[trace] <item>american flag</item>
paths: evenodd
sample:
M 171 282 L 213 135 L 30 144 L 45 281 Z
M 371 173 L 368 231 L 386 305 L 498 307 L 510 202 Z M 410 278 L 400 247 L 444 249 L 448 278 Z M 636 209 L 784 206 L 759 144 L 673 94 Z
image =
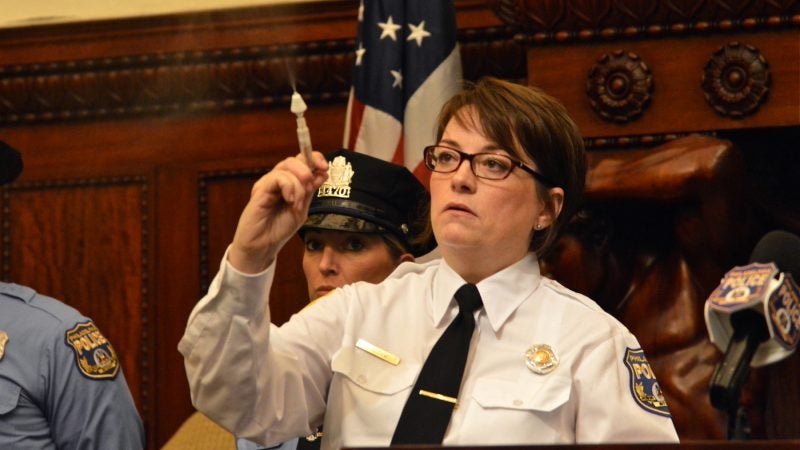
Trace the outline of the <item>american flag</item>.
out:
M 429 175 L 422 164 L 422 151 L 425 146 L 435 143 L 436 118 L 443 103 L 458 91 L 462 74 L 460 56 L 456 40 L 455 8 L 452 0 L 362 0 L 358 12 L 358 26 L 353 83 L 348 106 L 344 137 L 344 147 L 405 166 L 427 185 Z

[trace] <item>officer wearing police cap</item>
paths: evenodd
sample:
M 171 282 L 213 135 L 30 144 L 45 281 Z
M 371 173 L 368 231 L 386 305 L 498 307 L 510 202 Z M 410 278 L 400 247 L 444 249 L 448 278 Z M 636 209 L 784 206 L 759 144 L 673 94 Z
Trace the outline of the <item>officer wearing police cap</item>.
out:
M 336 287 L 357 281 L 380 282 L 402 262 L 411 261 L 431 251 L 436 244 L 432 238 L 421 238 L 429 196 L 425 188 L 407 168 L 365 154 L 341 149 L 326 155 L 329 165 L 328 179 L 316 192 L 311 202 L 307 220 L 299 232 L 305 246 L 303 266 L 308 285 L 310 298 L 315 298 Z
M 93 322 L 76 310 L 57 300 L 40 294 L 31 288 L 11 283 L 0 282 L 0 448 L 75 449 L 142 449 L 144 444 L 143 426 L 123 375 L 119 355 Z M 22 170 L 21 154 L 0 140 L 0 185 L 13 182 Z
M 314 195 L 309 208 L 308 219 L 298 232 L 304 243 L 303 269 L 307 281 L 309 296 L 312 300 L 325 294 L 335 288 L 358 281 L 379 283 L 402 262 L 411 261 L 431 251 L 436 244 L 431 234 L 429 238 L 423 238 L 429 196 L 428 191 L 409 170 L 402 166 L 381 160 L 363 153 L 341 149 L 325 155 L 329 165 L 328 178 Z M 323 432 L 319 431 L 307 437 L 287 442 L 280 446 L 281 450 L 299 449 L 304 450 L 318 449 Z M 237 439 L 238 450 L 253 450 L 265 448 L 243 439 Z

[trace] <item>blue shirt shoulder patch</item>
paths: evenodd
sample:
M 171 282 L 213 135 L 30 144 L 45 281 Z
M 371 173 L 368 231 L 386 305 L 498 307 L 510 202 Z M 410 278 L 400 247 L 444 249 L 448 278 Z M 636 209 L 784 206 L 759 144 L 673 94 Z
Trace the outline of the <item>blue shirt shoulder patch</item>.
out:
M 76 364 L 81 373 L 90 379 L 114 379 L 119 371 L 120 365 L 116 353 L 110 343 L 101 333 L 92 321 L 77 324 L 65 333 L 65 344 L 75 352 Z

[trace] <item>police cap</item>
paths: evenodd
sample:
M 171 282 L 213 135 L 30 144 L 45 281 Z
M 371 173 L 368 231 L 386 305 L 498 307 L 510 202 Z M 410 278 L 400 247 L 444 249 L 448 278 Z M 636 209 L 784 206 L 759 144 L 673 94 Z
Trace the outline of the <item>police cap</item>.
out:
M 416 243 L 414 239 L 424 227 L 425 214 L 429 199 L 428 191 L 407 168 L 381 160 L 363 153 L 341 149 L 325 155 L 329 165 L 328 178 L 315 194 L 310 205 L 308 219 L 300 230 L 301 236 L 306 229 L 321 229 L 362 233 L 391 234 L 411 255 L 420 256 L 432 250 L 436 242 Z

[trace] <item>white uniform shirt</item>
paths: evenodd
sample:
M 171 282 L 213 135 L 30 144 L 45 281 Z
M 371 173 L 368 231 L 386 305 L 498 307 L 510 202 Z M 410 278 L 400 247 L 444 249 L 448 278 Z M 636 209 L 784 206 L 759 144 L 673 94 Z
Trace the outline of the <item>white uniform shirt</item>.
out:
M 194 308 L 179 348 L 184 357 L 194 404 L 201 411 L 239 436 L 270 446 L 307 434 L 324 421 L 323 450 L 352 446 L 388 446 L 402 410 L 429 351 L 458 312 L 453 293 L 466 282 L 441 259 L 422 264 L 404 263 L 381 284 L 356 283 L 336 290 L 302 310 L 280 328 L 270 324 L 268 300 L 275 265 L 258 275 L 246 275 L 238 272 L 224 261 L 205 298 Z M 678 438 L 655 381 L 636 340 L 626 328 L 589 299 L 541 276 L 535 254 L 476 284 L 485 306 L 476 313 L 476 329 L 458 400 L 443 445 L 494 445 L 617 442 L 677 442 Z M 537 374 L 526 366 L 526 350 L 537 344 L 549 344 L 561 362 L 550 374 Z M 355 346 L 360 339 L 401 359 L 396 366 Z

